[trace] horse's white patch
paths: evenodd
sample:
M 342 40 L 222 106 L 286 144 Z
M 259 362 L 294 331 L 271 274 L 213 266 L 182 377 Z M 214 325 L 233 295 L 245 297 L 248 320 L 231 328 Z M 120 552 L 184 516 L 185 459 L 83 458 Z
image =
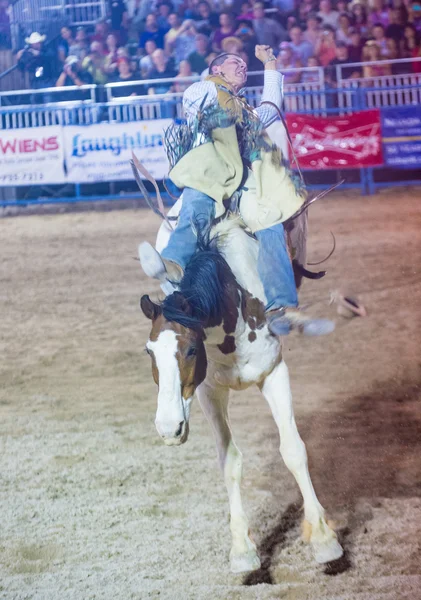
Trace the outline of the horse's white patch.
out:
M 183 400 L 181 392 L 181 384 L 179 366 L 176 356 L 178 344 L 177 335 L 173 330 L 166 330 L 160 333 L 156 341 L 148 341 L 147 348 L 153 352 L 159 374 L 159 381 L 158 404 L 156 416 L 156 426 L 161 436 L 170 438 L 174 437 L 181 423 L 188 421 L 189 414 L 189 403 Z
M 211 233 L 218 236 L 218 248 L 230 267 L 235 276 L 238 283 L 255 297 L 259 299 L 266 305 L 266 299 L 262 283 L 258 274 L 257 269 L 258 241 L 247 235 L 239 223 L 239 219 L 228 219 L 220 222 L 213 229 Z

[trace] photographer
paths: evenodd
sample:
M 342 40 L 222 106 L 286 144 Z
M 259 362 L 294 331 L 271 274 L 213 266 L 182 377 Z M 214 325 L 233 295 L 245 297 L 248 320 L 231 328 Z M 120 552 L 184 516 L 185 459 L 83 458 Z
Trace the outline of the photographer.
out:
M 54 58 L 44 47 L 42 43 L 46 40 L 46 35 L 41 35 L 37 32 L 33 32 L 30 37 L 25 39 L 27 46 L 17 53 L 17 65 L 20 70 L 28 73 L 30 86 L 34 89 L 41 89 L 54 85 L 53 80 L 53 67 L 55 63 Z M 41 97 L 38 101 L 42 101 Z
M 55 84 L 56 87 L 75 86 L 81 87 L 80 86 L 94 83 L 90 73 L 81 69 L 77 56 L 68 56 L 65 62 L 63 70 Z M 66 100 L 71 98 L 67 95 L 66 95 Z

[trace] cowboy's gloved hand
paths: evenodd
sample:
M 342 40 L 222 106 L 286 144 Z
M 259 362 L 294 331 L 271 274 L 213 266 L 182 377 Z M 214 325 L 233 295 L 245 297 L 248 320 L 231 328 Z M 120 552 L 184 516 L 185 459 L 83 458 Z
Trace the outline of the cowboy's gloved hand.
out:
M 273 52 L 272 48 L 270 46 L 266 45 L 256 45 L 255 48 L 255 55 L 257 59 L 264 63 L 270 59 L 274 59 Z

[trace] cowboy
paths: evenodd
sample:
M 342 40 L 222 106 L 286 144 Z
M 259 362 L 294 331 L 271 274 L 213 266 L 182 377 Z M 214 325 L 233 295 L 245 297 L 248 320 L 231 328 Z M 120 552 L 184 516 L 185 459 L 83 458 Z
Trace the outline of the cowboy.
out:
M 46 36 L 34 31 L 29 37 L 25 39 L 27 46 L 17 53 L 18 68 L 22 71 L 26 71 L 29 75 L 29 82 L 32 89 L 39 89 L 48 87 L 54 85 L 53 72 L 54 61 L 52 56 L 43 46 Z
M 225 53 L 212 61 L 206 80 L 192 85 L 184 93 L 182 100 L 188 122 L 182 134 L 172 137 L 166 133 L 167 147 L 171 169 L 169 177 L 178 187 L 183 188 L 183 201 L 177 226 L 161 255 L 146 241 L 139 248 L 141 264 L 146 274 L 163 282 L 180 282 L 186 266 L 196 249 L 195 225 L 205 226 L 224 213 L 233 196 L 240 194 L 240 214 L 246 225 L 259 241 L 258 270 L 267 299 L 266 312 L 271 332 L 276 335 L 286 335 L 294 328 L 307 335 L 325 335 L 334 329 L 333 322 L 323 319 L 313 319 L 303 314 L 299 309 L 293 270 L 286 243 L 283 224 L 300 210 L 307 198 L 305 190 L 292 176 L 278 149 L 272 145 L 264 130 L 278 118 L 282 100 L 283 77 L 276 69 L 275 57 L 270 46 L 257 45 L 255 50 L 256 56 L 264 65 L 264 85 L 261 104 L 256 110 L 248 105 L 241 92 L 248 74 L 246 64 L 238 55 Z M 183 144 L 171 143 L 170 139 L 183 140 Z

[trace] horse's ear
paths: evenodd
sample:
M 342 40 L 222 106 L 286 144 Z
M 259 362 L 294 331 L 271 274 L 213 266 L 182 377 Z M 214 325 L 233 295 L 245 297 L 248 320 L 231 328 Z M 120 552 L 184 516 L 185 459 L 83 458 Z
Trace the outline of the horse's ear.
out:
M 192 309 L 188 301 L 183 294 L 177 291 L 175 292 L 174 292 L 172 296 L 173 300 L 173 305 L 180 310 L 185 314 L 191 316 L 192 314 Z
M 155 320 L 161 313 L 161 307 L 153 302 L 148 295 L 141 296 L 140 305 L 141 309 L 144 314 L 147 318 L 151 320 Z

